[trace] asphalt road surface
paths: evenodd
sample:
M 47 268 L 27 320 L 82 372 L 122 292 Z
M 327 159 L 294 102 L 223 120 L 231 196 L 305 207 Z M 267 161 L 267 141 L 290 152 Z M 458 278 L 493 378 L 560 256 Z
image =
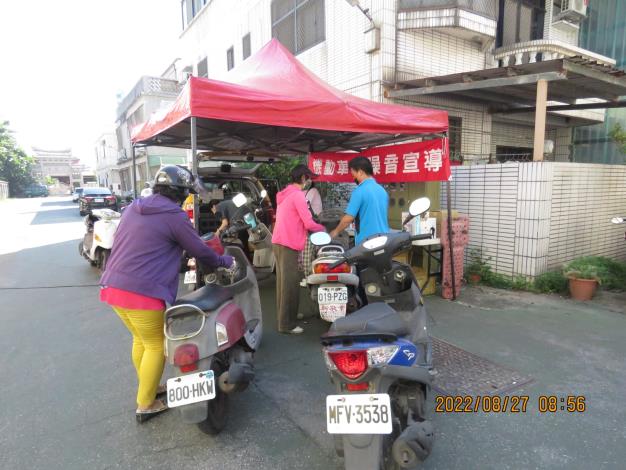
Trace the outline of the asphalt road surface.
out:
M 228 427 L 217 437 L 204 436 L 196 427 L 182 424 L 175 409 L 141 426 L 134 421 L 135 378 L 130 359 L 130 335 L 110 308 L 97 300 L 99 272 L 77 253 L 84 229 L 77 207 L 67 198 L 0 201 L 0 465 L 0 469 L 97 469 L 120 468 L 147 469 L 343 469 L 325 429 L 324 400 L 331 392 L 317 340 L 328 325 L 318 319 L 309 320 L 301 337 L 276 335 L 273 279 L 261 283 L 265 328 L 263 343 L 257 355 L 257 378 L 251 388 L 232 397 Z M 534 383 L 511 394 L 531 396 L 527 413 L 435 413 L 431 411 L 436 430 L 435 448 L 424 469 L 623 468 L 626 461 L 626 364 L 626 317 L 620 308 L 606 308 L 595 303 L 585 305 L 557 298 L 467 289 L 458 304 L 431 297 L 426 302 L 435 321 L 434 334 L 472 352 L 534 377 Z M 587 410 L 583 413 L 540 413 L 536 407 L 539 394 L 587 396 Z

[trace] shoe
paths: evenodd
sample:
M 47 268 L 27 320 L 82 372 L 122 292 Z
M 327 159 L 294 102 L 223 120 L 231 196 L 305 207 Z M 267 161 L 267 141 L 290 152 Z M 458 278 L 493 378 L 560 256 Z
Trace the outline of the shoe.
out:
M 154 408 L 146 410 L 142 410 L 136 409 L 136 418 L 137 422 L 141 424 L 162 413 L 169 409 L 166 403 L 161 402 L 161 406 Z
M 301 327 L 297 326 L 291 330 L 283 330 L 285 331 L 279 330 L 280 333 L 285 334 L 301 334 L 305 331 Z

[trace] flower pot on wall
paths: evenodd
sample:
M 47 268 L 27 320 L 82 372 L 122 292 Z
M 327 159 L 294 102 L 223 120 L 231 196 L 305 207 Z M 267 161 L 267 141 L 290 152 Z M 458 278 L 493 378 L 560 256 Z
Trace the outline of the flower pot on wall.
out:
M 481 275 L 476 273 L 470 273 L 468 277 L 468 280 L 470 284 L 478 284 L 481 280 Z
M 597 288 L 598 282 L 594 279 L 585 279 L 569 278 L 569 290 L 572 298 L 582 301 L 587 301 L 592 299 L 594 295 Z

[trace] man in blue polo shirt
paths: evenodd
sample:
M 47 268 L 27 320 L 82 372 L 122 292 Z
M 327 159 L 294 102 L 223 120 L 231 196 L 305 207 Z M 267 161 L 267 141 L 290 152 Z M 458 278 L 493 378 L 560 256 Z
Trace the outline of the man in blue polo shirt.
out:
M 384 188 L 375 181 L 371 161 L 365 157 L 356 157 L 349 162 L 349 168 L 353 177 L 358 185 L 352 194 L 345 214 L 335 229 L 330 232 L 331 237 L 334 238 L 357 218 L 358 228 L 355 240 L 356 245 L 360 243 L 368 237 L 376 233 L 389 233 L 388 218 L 388 212 L 389 200 L 388 195 Z

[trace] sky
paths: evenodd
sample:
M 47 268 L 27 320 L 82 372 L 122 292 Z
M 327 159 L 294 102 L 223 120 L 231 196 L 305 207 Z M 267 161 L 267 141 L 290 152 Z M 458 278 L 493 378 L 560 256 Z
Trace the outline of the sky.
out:
M 95 142 L 104 131 L 115 131 L 116 108 L 119 94 L 125 97 L 142 75 L 159 75 L 174 61 L 177 41 L 181 30 L 180 0 L 0 0 L 0 121 L 8 120 L 19 144 L 29 153 L 31 146 L 55 149 L 71 147 L 75 156 L 88 165 L 95 165 Z

